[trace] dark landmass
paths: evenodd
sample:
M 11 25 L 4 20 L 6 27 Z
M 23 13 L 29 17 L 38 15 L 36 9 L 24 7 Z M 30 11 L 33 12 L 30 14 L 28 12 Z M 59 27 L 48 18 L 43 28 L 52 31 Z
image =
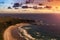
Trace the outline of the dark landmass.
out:
M 39 29 L 40 27 L 40 32 L 43 33 L 41 34 L 46 36 L 47 39 L 47 37 L 51 38 L 55 38 L 59 40 L 60 38 L 60 30 L 59 32 L 60 28 L 60 14 L 0 14 L 0 40 L 3 40 L 2 36 L 5 29 L 9 27 L 7 26 L 14 25 L 20 23 L 30 23 L 35 25 L 39 25 L 40 26 Z
M 0 17 L 0 40 L 3 40 L 3 34 L 5 29 L 12 25 L 14 25 L 20 23 L 30 23 L 35 21 L 33 20 L 22 19 L 10 17 Z

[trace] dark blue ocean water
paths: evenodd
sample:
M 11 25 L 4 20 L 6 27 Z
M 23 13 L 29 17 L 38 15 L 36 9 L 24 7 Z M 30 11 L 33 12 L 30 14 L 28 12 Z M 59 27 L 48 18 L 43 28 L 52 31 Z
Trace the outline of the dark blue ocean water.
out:
M 54 13 L 56 14 L 16 14 L 18 13 L 15 14 L 11 13 L 13 14 L 9 14 L 5 13 L 7 14 L 2 13 L 4 14 L 0 13 L 0 17 L 10 17 L 19 18 L 28 19 L 37 20 L 41 20 L 47 23 L 59 23 L 60 25 L 60 14 Z
M 30 19 L 34 20 L 38 20 L 42 21 L 47 24 L 58 24 L 54 26 L 50 25 L 47 25 L 49 26 L 45 25 L 41 26 L 40 29 L 43 34 L 45 33 L 46 34 L 50 34 L 52 36 L 60 37 L 60 30 L 59 32 L 60 28 L 60 14 L 55 13 L 57 14 L 16 14 L 18 13 L 14 14 L 13 13 L 11 14 L 3 14 L 5 13 L 2 14 L 1 12 L 0 17 L 8 17 L 19 18 L 28 19 L 32 20 Z

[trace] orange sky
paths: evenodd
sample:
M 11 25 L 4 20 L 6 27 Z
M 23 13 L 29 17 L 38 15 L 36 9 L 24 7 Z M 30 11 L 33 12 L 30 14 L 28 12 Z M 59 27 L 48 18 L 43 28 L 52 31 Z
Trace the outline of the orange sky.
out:
M 60 0 L 53 0 L 53 1 L 48 3 L 49 5 L 56 6 L 60 6 Z

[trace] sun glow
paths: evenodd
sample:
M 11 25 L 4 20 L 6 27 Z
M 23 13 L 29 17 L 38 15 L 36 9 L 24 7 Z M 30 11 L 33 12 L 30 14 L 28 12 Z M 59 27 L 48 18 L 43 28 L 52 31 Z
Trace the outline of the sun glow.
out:
M 16 1 L 19 2 L 19 1 L 16 0 L 14 1 L 13 0 L 8 0 L 8 1 L 7 0 L 2 0 L 0 1 L 0 13 L 22 13 L 23 11 L 24 13 L 60 13 L 60 1 L 54 0 L 52 2 L 48 2 L 45 5 L 51 6 L 52 8 L 50 9 L 43 8 L 43 9 L 30 9 L 29 7 L 28 9 L 22 9 L 22 8 L 19 8 L 19 9 L 14 9 L 13 7 L 12 9 L 7 9 L 7 7 L 12 6 L 14 2 L 16 2 Z M 20 3 L 22 2 L 23 3 L 24 1 L 20 1 Z M 25 1 L 26 1 L 26 0 Z M 58 5 L 57 5 L 58 4 Z

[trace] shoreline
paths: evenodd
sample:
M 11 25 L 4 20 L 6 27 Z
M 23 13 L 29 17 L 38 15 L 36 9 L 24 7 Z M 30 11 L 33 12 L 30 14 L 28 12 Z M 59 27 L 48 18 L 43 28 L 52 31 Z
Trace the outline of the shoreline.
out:
M 18 35 L 15 35 L 14 36 L 13 32 L 17 31 L 16 28 L 21 26 L 21 27 L 25 25 L 28 25 L 28 23 L 21 23 L 19 24 L 13 25 L 8 27 L 4 32 L 3 36 L 4 40 L 16 40 L 18 39 L 15 39 L 18 37 L 19 38 L 20 36 L 16 33 L 14 33 Z M 14 37 L 15 36 L 17 36 L 16 38 Z M 20 39 L 19 40 L 22 39 L 21 37 Z M 13 36 L 11 35 L 13 34 Z

